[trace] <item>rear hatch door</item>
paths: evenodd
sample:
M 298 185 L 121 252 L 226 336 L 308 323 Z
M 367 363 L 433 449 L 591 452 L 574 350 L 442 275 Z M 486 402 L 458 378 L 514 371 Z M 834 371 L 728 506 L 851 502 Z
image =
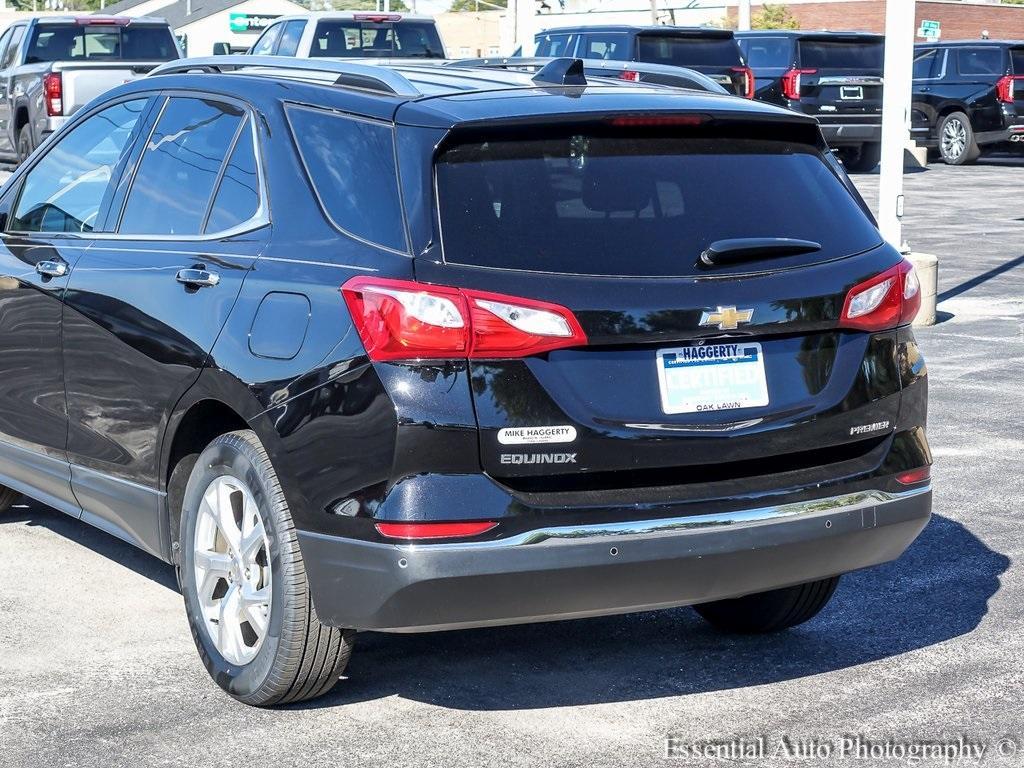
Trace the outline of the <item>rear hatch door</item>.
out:
M 709 465 L 759 464 L 759 472 L 808 451 L 862 452 L 864 424 L 884 425 L 868 431 L 873 439 L 887 434 L 897 415 L 898 395 L 893 335 L 837 330 L 837 318 L 850 287 L 896 263 L 899 254 L 882 244 L 877 230 L 817 147 L 795 141 L 798 130 L 753 125 L 748 132 L 719 132 L 716 126 L 639 128 L 602 124 L 458 138 L 439 154 L 435 168 L 443 257 L 417 259 L 417 280 L 541 300 L 569 308 L 587 335 L 588 344 L 522 358 L 471 361 L 471 381 L 480 431 L 482 463 L 487 472 L 507 483 L 556 488 L 584 472 L 615 485 L 640 476 L 647 485 L 669 484 L 710 472 Z M 708 268 L 700 265 L 702 251 L 724 238 L 793 238 L 820 244 L 813 252 L 788 252 Z
M 860 35 L 843 36 L 831 35 L 819 37 L 811 36 L 800 38 L 797 43 L 798 68 L 804 70 L 801 74 L 800 109 L 824 122 L 879 122 L 881 118 L 882 100 L 883 40 L 880 36 Z
M 735 95 L 745 95 L 747 86 L 743 58 L 738 44 L 730 31 L 696 30 L 685 30 L 671 31 L 667 28 L 663 31 L 637 34 L 635 59 L 641 62 L 690 68 L 709 76 Z

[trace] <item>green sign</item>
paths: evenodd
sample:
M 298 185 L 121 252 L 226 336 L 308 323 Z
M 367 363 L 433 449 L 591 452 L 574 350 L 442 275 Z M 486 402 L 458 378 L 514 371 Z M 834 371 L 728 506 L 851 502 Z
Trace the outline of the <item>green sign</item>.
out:
M 938 21 L 930 20 L 922 20 L 920 27 L 917 31 L 918 36 L 930 39 L 938 39 L 941 33 L 940 29 L 942 24 Z
M 229 28 L 232 33 L 257 33 L 261 32 L 273 21 L 280 17 L 277 15 L 238 13 L 233 12 L 229 14 Z

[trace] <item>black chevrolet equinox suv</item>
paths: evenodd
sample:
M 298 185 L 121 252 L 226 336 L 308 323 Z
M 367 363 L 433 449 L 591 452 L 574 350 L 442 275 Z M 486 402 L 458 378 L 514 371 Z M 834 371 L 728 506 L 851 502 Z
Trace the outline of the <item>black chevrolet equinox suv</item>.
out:
M 622 613 L 693 604 L 715 626 L 744 633 L 779 630 L 810 619 L 828 602 L 842 573 L 897 558 L 931 515 L 925 364 L 910 326 L 921 297 L 913 268 L 880 234 L 812 118 L 732 96 L 586 78 L 580 61 L 557 59 L 536 73 L 229 56 L 164 64 L 150 77 L 116 88 L 82 110 L 11 176 L 0 197 L 0 509 L 21 492 L 123 539 L 175 565 L 194 641 L 213 680 L 242 702 L 268 706 L 320 696 L 338 681 L 359 630 L 419 632 Z

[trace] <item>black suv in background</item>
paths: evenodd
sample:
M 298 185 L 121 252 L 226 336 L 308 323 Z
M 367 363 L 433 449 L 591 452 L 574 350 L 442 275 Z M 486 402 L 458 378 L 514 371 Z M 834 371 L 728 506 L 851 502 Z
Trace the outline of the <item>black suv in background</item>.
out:
M 572 57 L 588 60 L 629 61 L 688 68 L 709 76 L 732 94 L 752 99 L 754 85 L 753 76 L 745 62 L 732 31 L 709 28 L 687 28 L 683 27 L 606 25 L 602 26 L 568 27 L 548 30 L 536 36 L 536 57 Z M 622 79 L 639 81 L 648 79 L 644 74 L 627 68 L 617 75 Z
M 944 161 L 952 165 L 962 165 L 975 161 L 985 149 L 1009 148 L 1024 139 L 1024 41 L 965 40 L 915 45 L 913 77 L 912 136 L 919 144 L 937 150 Z
M 736 32 L 737 39 L 755 78 L 754 98 L 816 117 L 829 146 L 836 149 L 845 166 L 852 171 L 864 172 L 872 170 L 880 160 L 881 142 L 882 83 L 884 36 L 874 34 L 801 31 L 762 31 Z
M 809 620 L 829 602 L 841 574 L 897 558 L 929 521 L 931 500 L 926 422 L 927 370 L 910 325 L 922 298 L 912 266 L 882 236 L 812 118 L 726 95 L 584 78 L 582 61 L 557 59 L 537 72 L 224 55 L 167 64 L 143 80 L 115 88 L 80 112 L 10 177 L 0 203 L 0 513 L 22 492 L 175 564 L 194 641 L 213 680 L 244 703 L 266 705 L 310 699 L 332 688 L 348 661 L 357 630 L 416 632 L 591 616 L 690 605 L 719 628 L 745 632 L 777 631 Z

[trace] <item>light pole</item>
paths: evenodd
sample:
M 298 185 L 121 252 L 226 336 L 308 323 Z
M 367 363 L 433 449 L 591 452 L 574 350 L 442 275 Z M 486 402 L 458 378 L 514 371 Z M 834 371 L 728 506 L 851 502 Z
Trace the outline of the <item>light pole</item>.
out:
M 879 184 L 878 221 L 883 237 L 898 248 L 902 248 L 903 182 L 904 152 L 909 136 L 915 15 L 915 3 L 911 0 L 887 0 L 886 7 L 883 108 L 882 115 L 882 148 Z
M 751 30 L 751 0 L 739 0 L 738 7 L 738 22 L 737 26 L 738 30 Z

